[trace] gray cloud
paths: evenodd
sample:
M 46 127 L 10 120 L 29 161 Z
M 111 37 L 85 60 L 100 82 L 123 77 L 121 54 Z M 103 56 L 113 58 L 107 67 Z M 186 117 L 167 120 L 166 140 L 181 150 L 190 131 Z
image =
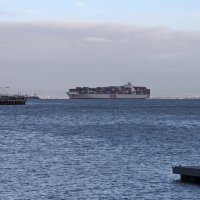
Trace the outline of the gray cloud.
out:
M 100 85 L 120 85 L 127 81 L 131 81 L 136 84 L 149 86 L 152 90 L 153 96 L 187 96 L 191 95 L 200 96 L 200 92 L 199 88 L 200 80 L 198 76 L 200 72 L 200 62 L 199 58 L 200 46 L 200 32 L 175 32 L 165 28 L 159 27 L 142 27 L 129 25 L 104 23 L 100 24 L 90 23 L 38 23 L 0 23 L 0 71 L 0 85 L 8 85 L 12 87 L 38 91 L 58 92 L 55 94 L 64 97 L 64 93 L 68 88 L 81 85 L 95 86 Z
M 111 42 L 111 40 L 104 37 L 86 37 L 85 40 L 86 42 L 99 43 L 107 43 Z

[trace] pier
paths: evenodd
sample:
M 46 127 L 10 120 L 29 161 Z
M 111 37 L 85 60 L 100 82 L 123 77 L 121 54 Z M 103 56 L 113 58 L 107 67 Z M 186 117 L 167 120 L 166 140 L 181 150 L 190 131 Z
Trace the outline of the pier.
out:
M 6 88 L 4 88 L 0 86 L 0 105 L 25 105 L 26 101 L 26 100 L 25 96 L 21 95 L 13 95 L 8 93 L 5 89 Z
M 180 166 L 173 166 L 172 169 L 173 173 L 176 174 L 180 174 L 181 178 L 181 181 L 185 182 L 196 183 L 200 184 L 200 166 L 184 166 L 178 165 Z
M 0 96 L 0 105 L 25 105 L 26 101 L 27 100 L 23 97 L 9 96 Z

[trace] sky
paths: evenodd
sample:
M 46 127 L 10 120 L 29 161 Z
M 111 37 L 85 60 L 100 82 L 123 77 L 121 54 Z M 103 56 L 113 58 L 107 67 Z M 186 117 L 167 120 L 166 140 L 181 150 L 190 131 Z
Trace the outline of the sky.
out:
M 27 93 L 37 93 L 41 96 L 55 98 L 66 98 L 65 91 L 72 87 L 79 86 L 94 86 L 122 85 L 130 80 L 134 85 L 146 86 L 152 89 L 152 97 L 193 97 L 200 96 L 199 84 L 200 64 L 199 58 L 200 46 L 200 1 L 194 0 L 81 0 L 0 0 L 0 79 L 1 88 L 9 86 L 13 91 L 21 91 Z

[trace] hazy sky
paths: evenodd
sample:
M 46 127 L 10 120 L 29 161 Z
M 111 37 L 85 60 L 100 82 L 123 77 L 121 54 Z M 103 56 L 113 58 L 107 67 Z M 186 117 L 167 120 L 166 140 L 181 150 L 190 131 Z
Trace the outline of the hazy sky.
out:
M 152 96 L 200 96 L 200 62 L 199 58 L 200 48 L 200 1 L 196 0 L 86 0 L 79 1 L 73 0 L 0 0 L 0 86 L 8 86 L 12 89 L 24 91 L 28 93 L 35 92 L 43 96 L 60 97 L 65 97 L 65 92 L 68 88 L 76 86 L 94 86 L 121 85 L 130 80 L 133 84 L 151 87 Z

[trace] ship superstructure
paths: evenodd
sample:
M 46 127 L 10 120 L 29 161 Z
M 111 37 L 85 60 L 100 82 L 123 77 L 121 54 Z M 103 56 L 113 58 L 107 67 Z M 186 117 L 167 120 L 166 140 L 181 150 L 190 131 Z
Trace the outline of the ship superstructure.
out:
M 116 86 L 98 87 L 94 88 L 86 87 L 77 87 L 74 89 L 70 89 L 68 90 L 70 91 L 66 92 L 70 99 L 145 99 L 150 97 L 150 89 L 148 89 L 145 87 L 138 86 L 134 86 L 129 82 L 128 84 L 121 86 Z

